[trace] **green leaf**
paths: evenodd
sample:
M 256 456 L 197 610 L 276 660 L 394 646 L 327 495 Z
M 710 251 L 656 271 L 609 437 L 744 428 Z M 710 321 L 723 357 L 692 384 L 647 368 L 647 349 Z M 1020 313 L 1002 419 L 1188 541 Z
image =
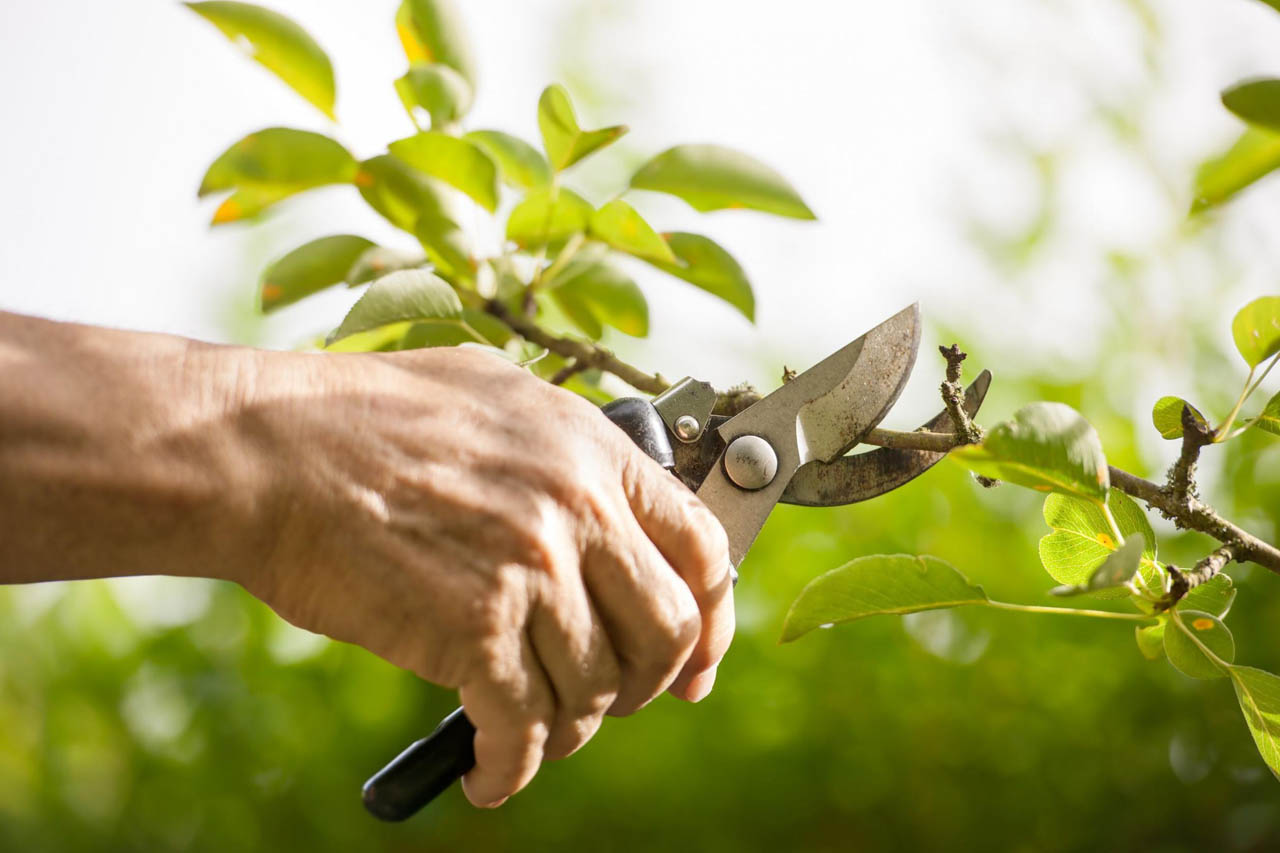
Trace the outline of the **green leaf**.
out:
M 445 182 L 465 193 L 487 210 L 493 212 L 497 205 L 497 168 L 493 160 L 480 148 L 471 142 L 436 131 L 426 131 L 391 143 L 388 147 L 391 154 L 419 171 Z
M 1236 590 L 1230 577 L 1220 573 L 1205 583 L 1191 589 L 1176 606 L 1180 611 L 1191 610 L 1206 612 L 1220 619 L 1225 618 L 1236 598 Z
M 414 324 L 407 321 L 374 328 L 367 331 L 356 333 L 340 339 L 332 339 L 322 342 L 324 350 L 328 352 L 371 352 L 394 351 L 400 348 L 401 341 Z
M 644 295 L 632 279 L 611 264 L 597 253 L 584 251 L 574 258 L 546 285 L 559 306 L 590 337 L 600 337 L 595 325 L 588 320 L 583 323 L 581 315 L 584 311 L 599 322 L 613 327 L 631 336 L 644 337 L 648 332 L 648 307 Z
M 544 156 L 536 149 L 516 136 L 495 130 L 478 130 L 467 133 L 462 137 L 486 151 L 499 167 L 501 179 L 511 186 L 527 190 L 547 186 L 551 179 L 551 170 Z
M 1280 393 L 1276 393 L 1268 402 L 1261 413 L 1251 422 L 1251 426 L 1275 435 L 1280 435 Z
M 249 56 L 273 72 L 296 92 L 319 109 L 331 119 L 335 118 L 334 109 L 336 94 L 333 68 L 327 54 L 310 35 L 292 20 L 276 12 L 252 4 L 237 2 L 188 2 L 186 6 L 212 23 L 229 39 Z
M 1240 666 L 1231 666 L 1230 676 L 1244 717 L 1264 761 L 1275 776 L 1280 779 L 1280 677 L 1256 668 Z
M 1252 127 L 1243 133 L 1226 152 L 1203 163 L 1197 171 L 1191 213 L 1195 214 L 1224 202 L 1280 166 L 1280 134 Z
M 1043 508 L 1044 519 L 1053 531 L 1039 541 L 1040 559 L 1049 575 L 1061 584 L 1070 586 L 1085 585 L 1107 558 L 1117 551 L 1117 544 L 1100 506 L 1092 501 L 1056 493 L 1047 496 Z M 1111 490 L 1106 501 L 1121 532 L 1127 539 L 1140 536 L 1145 544 L 1141 552 L 1141 564 L 1153 573 L 1157 557 L 1156 538 L 1146 514 L 1134 500 L 1118 490 Z
M 344 277 L 344 281 L 351 287 L 374 280 L 394 271 L 423 267 L 428 263 L 427 258 L 421 253 L 404 251 L 386 247 L 374 246 L 364 252 L 354 261 Z
M 409 63 L 439 63 L 454 69 L 474 88 L 476 79 L 473 60 L 457 9 L 452 0 L 403 0 L 397 11 L 395 19 L 397 31 Z
M 270 266 L 264 273 L 261 289 L 261 307 L 265 313 L 289 304 L 345 280 L 354 263 L 369 250 L 377 248 L 371 241 L 357 235 L 334 235 L 313 240 L 293 250 Z
M 632 176 L 630 187 L 674 194 L 701 212 L 731 208 L 747 208 L 799 219 L 816 219 L 814 215 L 798 194 L 780 174 L 746 154 L 717 145 L 681 145 L 669 149 L 650 160 Z
M 1166 439 L 1179 439 L 1183 436 L 1182 413 L 1184 406 L 1190 406 L 1192 414 L 1204 427 L 1206 431 L 1211 431 L 1208 423 L 1201 413 L 1182 398 L 1174 396 L 1164 396 L 1157 401 L 1153 408 L 1152 415 L 1153 424 L 1162 437 Z
M 395 81 L 395 89 L 411 119 L 418 122 L 413 108 L 419 107 L 428 112 L 432 129 L 442 129 L 462 118 L 472 105 L 473 95 L 470 84 L 454 68 L 441 64 L 414 63 L 407 73 Z
M 754 321 L 755 302 L 751 285 L 743 269 L 733 257 L 716 242 L 704 236 L 683 232 L 669 232 L 661 235 L 677 259 L 677 263 L 666 263 L 650 260 L 653 265 L 718 297 L 736 308 L 749 320 Z
M 437 276 L 424 270 L 407 270 L 392 273 L 375 281 L 350 310 L 339 327 L 330 338 L 330 342 L 358 333 L 405 321 L 444 320 L 456 320 L 461 317 L 462 307 L 457 294 L 449 284 Z
M 598 340 L 602 337 L 604 330 L 603 324 L 584 300 L 574 292 L 575 291 L 551 291 L 547 297 L 571 324 L 590 340 Z
M 1251 369 L 1280 351 L 1280 296 L 1260 297 L 1245 306 L 1235 315 L 1232 324 L 1233 338 L 1239 352 Z
M 1148 660 L 1157 660 L 1164 656 L 1163 639 L 1166 623 L 1162 621 L 1158 624 L 1144 627 L 1140 626 L 1135 627 L 1135 638 L 1141 654 Z
M 1041 491 L 1050 491 L 1079 497 L 1100 504 L 1106 500 L 1110 483 L 1107 463 L 1097 434 L 1093 427 L 1072 408 L 1062 403 L 1038 402 L 1024 407 L 1014 414 L 1014 418 L 991 429 L 982 443 L 958 448 L 951 455 L 975 472 Z
M 554 171 L 562 171 L 595 151 L 611 143 L 626 133 L 627 127 L 620 125 L 585 132 L 579 125 L 569 95 L 562 85 L 553 84 L 543 91 L 538 103 L 538 123 L 550 164 Z
M 1218 618 L 1208 613 L 1192 610 L 1178 610 L 1171 618 L 1171 622 L 1164 634 L 1164 650 L 1174 668 L 1191 678 L 1212 679 L 1225 677 L 1227 673 L 1206 654 L 1202 646 L 1225 663 L 1232 663 L 1235 655 L 1235 643 L 1230 631 Z
M 215 224 L 246 218 L 288 196 L 319 186 L 351 182 L 355 179 L 358 167 L 354 158 L 341 144 L 322 134 L 294 129 L 275 127 L 252 133 L 238 141 L 216 158 L 205 173 L 198 191 L 200 197 L 233 189 L 237 193 L 220 207 L 214 218 Z
M 549 244 L 554 246 L 562 243 L 575 233 L 585 233 L 595 209 L 584 198 L 565 188 L 554 189 L 548 188 L 531 191 L 512 211 L 507 222 L 506 237 L 525 250 Z
M 413 234 L 420 217 L 428 214 L 456 222 L 459 214 L 454 209 L 448 187 L 389 155 L 379 155 L 361 162 L 354 181 L 367 203 L 396 227 Z
M 632 206 L 622 199 L 615 199 L 593 213 L 589 223 L 589 231 L 592 236 L 620 251 L 656 263 L 676 264 L 676 258 L 666 241 L 654 230 Z
M 900 614 L 972 604 L 986 604 L 989 600 L 981 587 L 972 584 L 956 569 L 944 561 L 935 557 L 898 554 L 863 556 L 817 577 L 805 587 L 792 605 L 784 621 L 781 642 L 790 642 L 821 626 L 850 621 L 873 615 Z
M 1256 79 L 1241 82 L 1223 91 L 1221 95 L 1222 103 L 1227 109 L 1246 122 L 1271 130 L 1280 130 L 1280 79 Z
M 414 233 L 423 247 L 432 263 L 447 273 L 453 273 L 468 279 L 472 278 L 476 264 L 470 252 L 470 244 L 465 234 L 454 221 L 445 217 L 429 213 L 421 215 L 415 225 Z
M 1108 554 L 1084 584 L 1060 586 L 1050 591 L 1055 595 L 1068 596 L 1091 592 L 1108 591 L 1123 587 L 1131 579 L 1140 567 L 1146 546 L 1146 542 L 1142 534 L 1134 533 L 1119 548 Z

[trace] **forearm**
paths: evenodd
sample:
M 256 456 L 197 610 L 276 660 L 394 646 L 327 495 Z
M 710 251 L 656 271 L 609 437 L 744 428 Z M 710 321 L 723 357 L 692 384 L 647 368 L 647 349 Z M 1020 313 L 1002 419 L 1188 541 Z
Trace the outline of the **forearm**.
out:
M 236 413 L 235 401 L 247 394 L 254 375 L 252 351 L 210 346 L 169 336 L 116 331 L 40 320 L 0 312 L 0 583 L 150 574 L 230 577 L 248 549 L 267 545 L 252 541 L 266 526 L 253 520 L 267 509 L 259 480 L 263 467 L 251 425 Z

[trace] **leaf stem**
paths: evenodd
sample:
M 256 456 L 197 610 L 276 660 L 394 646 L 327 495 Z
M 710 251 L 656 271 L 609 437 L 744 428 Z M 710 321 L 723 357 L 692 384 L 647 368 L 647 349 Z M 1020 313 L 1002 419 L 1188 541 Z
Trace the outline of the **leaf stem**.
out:
M 1182 622 L 1180 613 L 1172 608 L 1169 612 L 1171 619 L 1177 626 L 1199 649 L 1211 662 L 1225 673 L 1230 676 L 1232 665 L 1228 662 L 1219 657 L 1211 650 Z
M 1138 621 L 1153 621 L 1155 617 L 1144 614 L 1135 614 L 1107 611 L 1010 603 L 991 600 L 987 603 L 994 608 L 1016 612 L 1058 615 L 1071 615 L 1133 622 Z
M 1125 544 L 1125 539 L 1111 510 L 1107 502 L 1104 500 L 1101 505 L 1102 512 L 1116 541 L 1117 548 Z
M 1212 440 L 1215 443 L 1221 442 L 1231 427 L 1252 390 L 1251 384 L 1256 371 L 1256 365 L 1250 369 L 1240 394 L 1233 408 L 1224 422 L 1214 433 Z

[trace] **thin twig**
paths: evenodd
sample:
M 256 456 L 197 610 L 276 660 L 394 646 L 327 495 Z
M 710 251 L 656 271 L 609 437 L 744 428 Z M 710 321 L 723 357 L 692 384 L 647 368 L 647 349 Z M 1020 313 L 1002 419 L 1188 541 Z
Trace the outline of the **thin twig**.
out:
M 1198 586 L 1207 582 L 1221 573 L 1225 566 L 1236 558 L 1236 553 L 1240 546 L 1235 542 L 1230 542 L 1221 546 L 1196 564 L 1194 568 L 1185 572 L 1170 563 L 1166 568 L 1170 576 L 1170 588 L 1168 594 L 1155 605 L 1156 612 L 1168 610 L 1185 597 L 1188 592 Z
M 1180 455 L 1168 472 L 1166 490 L 1171 500 L 1188 508 L 1197 497 L 1195 477 L 1196 467 L 1201 449 L 1214 441 L 1214 434 L 1189 405 L 1184 404 L 1181 413 L 1181 423 L 1183 432 Z
M 956 343 L 948 347 L 940 345 L 939 350 L 947 363 L 946 376 L 940 387 L 941 395 L 954 427 L 958 444 L 979 444 L 983 438 L 982 430 L 973 422 L 965 408 L 965 390 L 961 382 L 962 364 L 968 354 L 960 350 Z
M 561 385 L 573 376 L 588 369 L 585 365 L 575 359 L 570 361 L 549 379 L 550 384 Z

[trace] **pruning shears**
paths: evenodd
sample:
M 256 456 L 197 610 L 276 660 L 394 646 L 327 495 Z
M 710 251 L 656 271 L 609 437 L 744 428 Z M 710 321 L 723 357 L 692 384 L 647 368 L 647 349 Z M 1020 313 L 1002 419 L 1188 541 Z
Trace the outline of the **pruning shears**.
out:
M 920 338 L 920 307 L 912 304 L 732 417 L 712 414 L 718 395 L 710 384 L 687 377 L 654 399 L 624 398 L 609 403 L 602 411 L 649 455 L 680 478 L 720 520 L 728 536 L 732 563 L 736 570 L 777 502 L 808 506 L 846 505 L 877 497 L 912 480 L 940 460 L 944 453 L 883 447 L 853 455 L 845 455 L 875 429 L 898 398 L 915 364 Z M 363 785 L 363 803 L 374 816 L 387 821 L 401 821 L 416 813 L 474 766 L 474 728 L 460 707 L 446 717 L 430 735 L 412 744 Z M 990 373 L 984 370 L 966 390 L 964 406 L 971 416 L 977 413 L 989 387 Z M 949 416 L 945 410 L 920 428 L 931 431 L 945 429 Z

